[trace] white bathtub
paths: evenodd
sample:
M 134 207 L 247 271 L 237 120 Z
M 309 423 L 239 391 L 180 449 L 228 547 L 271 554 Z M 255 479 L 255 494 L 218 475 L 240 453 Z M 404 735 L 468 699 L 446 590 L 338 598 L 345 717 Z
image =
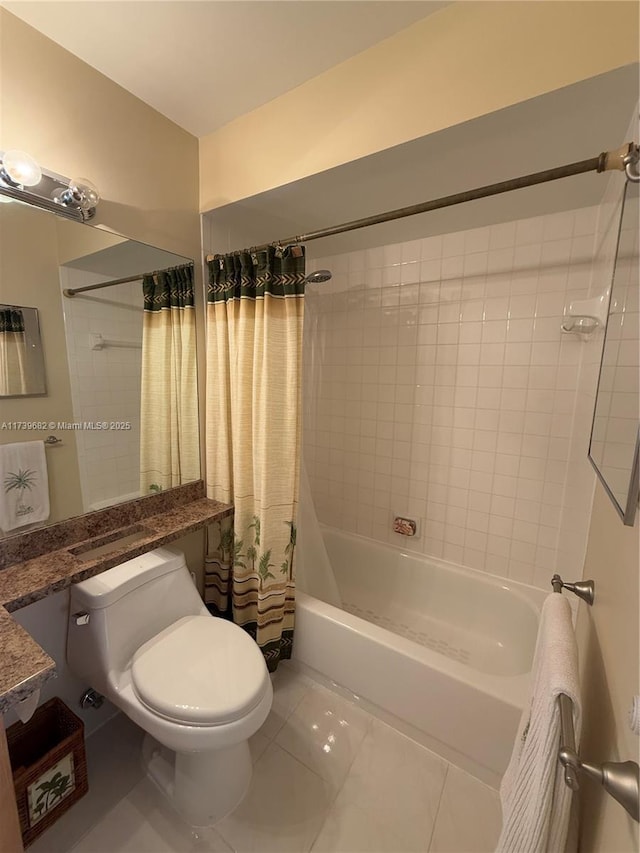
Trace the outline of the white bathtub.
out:
M 293 659 L 354 693 L 423 734 L 425 742 L 441 754 L 495 784 L 506 767 L 525 698 L 544 591 L 429 558 L 424 558 L 360 537 L 324 527 L 323 536 L 336 579 L 344 609 L 333 606 L 300 590 L 297 594 L 296 625 Z M 314 574 L 307 554 L 305 572 L 310 579 Z
M 137 499 L 141 497 L 140 492 L 136 492 L 120 495 L 94 502 L 90 504 L 87 511 L 94 511 L 108 508 L 121 503 Z

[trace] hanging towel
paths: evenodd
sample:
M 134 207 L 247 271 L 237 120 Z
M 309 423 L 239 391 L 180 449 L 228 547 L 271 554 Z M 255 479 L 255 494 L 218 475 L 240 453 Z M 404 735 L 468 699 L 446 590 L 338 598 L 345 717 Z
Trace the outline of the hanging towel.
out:
M 14 443 L 0 446 L 0 528 L 6 532 L 23 526 L 46 521 L 50 512 L 47 469 L 44 441 L 33 441 L 32 442 Z
M 571 790 L 565 785 L 562 766 L 558 761 L 561 727 L 557 697 L 562 692 L 573 700 L 576 744 L 579 740 L 581 716 L 577 648 L 569 603 L 563 595 L 552 592 L 544 602 L 534 657 L 530 697 L 521 718 L 510 762 L 502 781 L 500 792 L 503 812 L 503 826 L 496 853 L 564 853 L 571 806 Z

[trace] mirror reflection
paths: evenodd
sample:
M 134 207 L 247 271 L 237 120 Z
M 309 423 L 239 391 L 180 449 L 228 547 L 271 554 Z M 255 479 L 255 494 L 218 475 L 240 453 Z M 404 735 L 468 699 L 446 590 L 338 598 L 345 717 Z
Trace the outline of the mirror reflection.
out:
M 0 305 L 0 397 L 41 395 L 46 393 L 45 375 L 37 309 L 16 305 Z
M 47 483 L 50 502 L 46 519 L 38 515 L 39 526 L 195 480 L 200 477 L 197 394 L 193 260 L 16 202 L 0 205 L 0 302 L 0 329 L 9 329 L 4 341 L 0 330 L 0 395 L 0 461 L 3 534 L 27 531 L 23 517 L 11 520 L 11 501 L 19 497 L 23 509 L 36 494 L 32 479 Z M 39 327 L 45 371 L 40 371 L 41 390 L 3 391 L 31 387 L 25 357 L 33 337 L 27 330 Z M 11 475 L 35 470 L 23 489 L 2 487 Z M 36 444 L 52 436 L 59 441 L 44 443 L 44 471 L 37 470 L 33 454 Z M 44 394 L 33 398 L 21 394 Z
M 638 184 L 629 182 L 626 186 L 601 366 L 589 454 L 599 476 L 625 523 L 632 526 L 638 501 L 638 452 L 640 409 L 639 378 L 640 374 L 639 271 L 639 201 Z

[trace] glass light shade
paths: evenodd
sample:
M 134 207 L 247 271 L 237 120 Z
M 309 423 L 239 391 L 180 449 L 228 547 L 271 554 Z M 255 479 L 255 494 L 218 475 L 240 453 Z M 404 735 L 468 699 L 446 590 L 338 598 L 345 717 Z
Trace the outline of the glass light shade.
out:
M 2 158 L 2 171 L 11 183 L 24 186 L 35 186 L 42 180 L 42 171 L 35 159 L 25 152 L 18 150 L 10 150 L 5 152 Z
M 78 207 L 86 211 L 95 208 L 100 200 L 100 195 L 96 186 L 88 179 L 79 177 L 70 180 L 69 189 Z

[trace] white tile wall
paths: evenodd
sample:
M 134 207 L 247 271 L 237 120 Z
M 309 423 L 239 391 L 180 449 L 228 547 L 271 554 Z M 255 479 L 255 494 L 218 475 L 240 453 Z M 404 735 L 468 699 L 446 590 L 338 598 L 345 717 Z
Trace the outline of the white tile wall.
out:
M 131 430 L 77 430 L 76 435 L 84 509 L 88 511 L 97 503 L 139 494 L 140 393 L 143 299 L 140 281 L 113 289 L 96 291 L 63 300 L 73 406 L 75 422 L 122 422 L 131 424 Z M 76 287 L 106 280 L 110 277 L 62 267 L 61 272 L 62 287 Z M 101 350 L 91 350 L 90 333 L 99 333 L 106 339 L 128 342 L 138 345 L 124 348 L 107 347 Z
M 572 457 L 572 444 L 587 438 L 591 418 L 575 422 L 578 380 L 585 343 L 559 329 L 569 302 L 588 296 L 599 208 L 587 208 L 335 256 L 309 259 L 309 268 L 331 268 L 332 281 L 308 287 L 306 304 L 304 452 L 319 520 L 341 528 L 495 574 L 546 587 L 558 564 L 564 498 Z M 412 541 L 391 532 L 391 518 L 397 513 L 419 519 L 421 538 Z M 576 492 L 572 513 L 588 520 L 591 496 Z

